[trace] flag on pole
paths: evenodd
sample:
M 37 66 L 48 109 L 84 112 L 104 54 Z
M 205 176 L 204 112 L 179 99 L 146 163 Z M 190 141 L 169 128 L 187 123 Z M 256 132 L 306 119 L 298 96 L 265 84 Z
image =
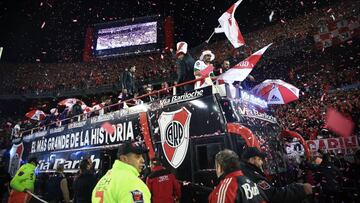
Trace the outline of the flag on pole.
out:
M 217 80 L 230 81 L 242 81 L 246 79 L 246 78 L 250 73 L 260 59 L 263 54 L 272 44 L 271 42 L 270 44 L 264 47 L 253 54 L 233 67 L 228 70 L 224 73 L 219 76 L 218 76 Z
M 231 43 L 235 48 L 237 48 L 245 44 L 244 40 L 239 28 L 238 24 L 235 19 L 234 16 L 235 11 L 238 6 L 242 1 L 243 0 L 239 0 L 228 9 L 218 20 L 220 24 L 221 28 L 215 28 L 215 33 L 220 33 L 224 32 L 226 36 Z

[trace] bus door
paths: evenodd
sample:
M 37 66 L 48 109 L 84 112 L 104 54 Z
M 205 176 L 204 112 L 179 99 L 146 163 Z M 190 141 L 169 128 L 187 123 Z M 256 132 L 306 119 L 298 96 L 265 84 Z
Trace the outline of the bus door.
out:
M 213 136 L 208 136 L 204 137 L 192 138 L 190 142 L 191 150 L 191 155 L 192 181 L 195 185 L 194 189 L 196 190 L 196 199 L 200 202 L 206 201 L 209 194 L 214 187 L 217 183 L 217 178 L 215 170 L 215 155 L 220 151 L 226 148 L 229 144 L 225 135 L 217 135 Z

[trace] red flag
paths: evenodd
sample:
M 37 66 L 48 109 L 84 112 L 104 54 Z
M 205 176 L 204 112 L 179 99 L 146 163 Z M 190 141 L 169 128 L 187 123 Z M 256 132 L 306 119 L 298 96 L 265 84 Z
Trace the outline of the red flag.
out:
M 199 71 L 202 76 L 202 77 L 206 77 L 210 75 L 209 74 L 214 70 L 214 68 L 211 64 L 209 65 L 204 69 L 200 71 Z
M 235 48 L 237 48 L 245 44 L 244 40 L 239 28 L 238 24 L 235 19 L 234 16 L 235 11 L 238 6 L 242 1 L 243 0 L 239 0 L 228 9 L 218 20 L 220 24 L 221 28 L 215 28 L 215 33 L 219 33 L 224 32 L 226 36 L 231 43 Z
M 107 133 L 112 134 L 114 133 L 114 129 L 112 125 L 108 122 L 104 122 L 101 127 L 107 132 Z
M 354 125 L 353 121 L 349 118 L 345 116 L 339 112 L 332 108 L 328 108 L 327 113 L 327 115 L 325 127 L 326 128 L 330 130 L 343 137 L 349 137 L 352 133 L 354 126 Z
M 246 79 L 246 78 L 250 73 L 253 69 L 264 53 L 272 44 L 271 42 L 270 44 L 264 47 L 253 54 L 247 58 L 225 72 L 218 77 L 218 80 L 231 81 L 242 81 Z

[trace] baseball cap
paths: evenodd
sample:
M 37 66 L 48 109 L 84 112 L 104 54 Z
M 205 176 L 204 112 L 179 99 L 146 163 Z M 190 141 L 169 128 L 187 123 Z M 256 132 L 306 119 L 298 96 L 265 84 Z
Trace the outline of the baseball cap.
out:
M 144 144 L 140 141 L 127 141 L 121 145 L 120 146 L 118 150 L 118 155 L 124 155 L 129 153 L 142 154 L 147 153 L 148 151 L 148 150 Z
M 31 163 L 32 162 L 36 165 L 38 165 L 38 161 L 36 157 L 31 157 L 28 159 L 28 163 Z
M 265 158 L 266 156 L 266 154 L 262 152 L 259 151 L 258 148 L 254 147 L 249 147 L 245 148 L 241 155 L 242 159 L 247 160 L 253 157 L 256 157 L 257 156 L 261 158 Z

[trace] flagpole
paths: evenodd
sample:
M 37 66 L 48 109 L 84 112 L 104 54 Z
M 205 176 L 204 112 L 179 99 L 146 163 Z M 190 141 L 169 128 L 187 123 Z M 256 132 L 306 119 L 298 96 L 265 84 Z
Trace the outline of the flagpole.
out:
M 204 42 L 209 43 L 210 40 L 215 33 L 215 29 L 210 36 L 210 37 Z M 221 26 L 219 25 L 218 25 L 217 28 Z

